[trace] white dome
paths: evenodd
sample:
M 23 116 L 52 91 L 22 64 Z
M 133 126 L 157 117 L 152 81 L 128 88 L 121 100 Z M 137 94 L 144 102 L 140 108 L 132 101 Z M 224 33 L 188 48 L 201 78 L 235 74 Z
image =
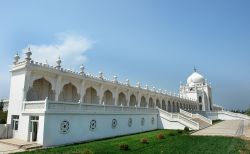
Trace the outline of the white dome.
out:
M 203 76 L 200 74 L 196 72 L 193 73 L 188 77 L 187 82 L 189 85 L 200 84 L 204 84 L 205 80 Z

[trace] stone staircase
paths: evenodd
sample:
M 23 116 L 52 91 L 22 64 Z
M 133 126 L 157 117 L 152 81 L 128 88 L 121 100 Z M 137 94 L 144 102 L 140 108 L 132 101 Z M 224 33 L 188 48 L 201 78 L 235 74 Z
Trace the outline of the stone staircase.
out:
M 198 118 L 192 118 L 192 120 L 199 123 L 199 129 L 202 129 L 210 126 L 211 125 L 206 122 Z
M 196 122 L 199 123 L 199 129 L 203 129 L 212 125 L 212 120 L 205 117 L 199 114 L 193 114 L 184 110 L 180 109 L 180 113 L 181 115 L 186 117 L 187 118 L 191 119 L 191 120 Z
M 170 123 L 167 124 L 167 126 L 172 126 L 171 128 L 167 127 L 163 127 L 163 129 L 184 129 L 185 126 L 191 129 L 192 130 L 199 130 L 199 124 L 200 123 L 196 122 L 190 118 L 185 115 L 182 115 L 178 113 L 170 113 L 166 111 L 159 108 L 158 109 L 159 113 L 159 117 L 163 120 L 165 119 L 166 120 Z M 181 124 L 182 126 L 178 125 Z

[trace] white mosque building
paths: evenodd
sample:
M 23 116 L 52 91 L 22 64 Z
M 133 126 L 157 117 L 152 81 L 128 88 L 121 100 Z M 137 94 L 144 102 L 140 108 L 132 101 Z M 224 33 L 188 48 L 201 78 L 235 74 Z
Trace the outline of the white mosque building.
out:
M 157 129 L 183 129 L 187 127 L 193 130 L 198 130 L 211 125 L 213 119 L 224 119 L 232 117 L 229 113 L 222 111 L 220 107 L 213 104 L 211 85 L 196 70 L 187 80 L 187 84 L 180 86 L 180 94 L 175 94 L 153 88 L 144 87 L 138 82 L 136 86 L 131 85 L 128 79 L 125 83 L 120 82 L 116 76 L 111 80 L 105 78 L 101 71 L 97 77 L 86 73 L 83 66 L 80 66 L 80 72 L 75 72 L 62 68 L 60 59 L 56 60 L 57 66 L 52 66 L 33 61 L 31 58 L 32 52 L 28 50 L 25 58 L 22 62 L 18 55 L 15 56 L 13 66 L 11 70 L 11 80 L 8 115 L 7 123 L 12 132 L 12 137 L 18 139 L 39 144 L 45 146 L 49 146 L 66 144 L 116 136 L 135 133 Z

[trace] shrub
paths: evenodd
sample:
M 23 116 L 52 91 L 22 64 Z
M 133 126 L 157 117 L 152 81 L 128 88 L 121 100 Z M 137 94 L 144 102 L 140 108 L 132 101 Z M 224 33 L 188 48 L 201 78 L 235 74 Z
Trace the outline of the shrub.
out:
M 169 135 L 170 136 L 174 136 L 177 135 L 173 132 L 170 132 Z
M 148 144 L 149 143 L 147 138 L 142 138 L 140 141 L 140 143 L 144 144 Z
M 189 128 L 187 127 L 185 127 L 184 130 L 185 132 L 189 132 Z
M 159 139 L 164 139 L 165 137 L 163 133 L 159 133 L 159 135 L 158 133 L 156 137 Z
M 124 150 L 125 151 L 129 150 L 129 148 L 128 144 L 120 144 L 119 148 L 120 146 L 120 150 Z
M 178 130 L 177 132 L 178 134 L 182 134 L 184 132 L 182 130 Z
M 0 124 L 6 124 L 7 118 L 7 112 L 0 111 Z

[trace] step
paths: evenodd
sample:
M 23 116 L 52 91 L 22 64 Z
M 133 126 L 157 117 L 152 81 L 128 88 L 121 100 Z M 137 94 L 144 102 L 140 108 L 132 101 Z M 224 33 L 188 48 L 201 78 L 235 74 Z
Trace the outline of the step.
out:
M 210 124 L 198 118 L 192 118 L 192 120 L 198 122 L 199 124 L 200 129 L 206 128 L 206 127 L 210 126 Z

